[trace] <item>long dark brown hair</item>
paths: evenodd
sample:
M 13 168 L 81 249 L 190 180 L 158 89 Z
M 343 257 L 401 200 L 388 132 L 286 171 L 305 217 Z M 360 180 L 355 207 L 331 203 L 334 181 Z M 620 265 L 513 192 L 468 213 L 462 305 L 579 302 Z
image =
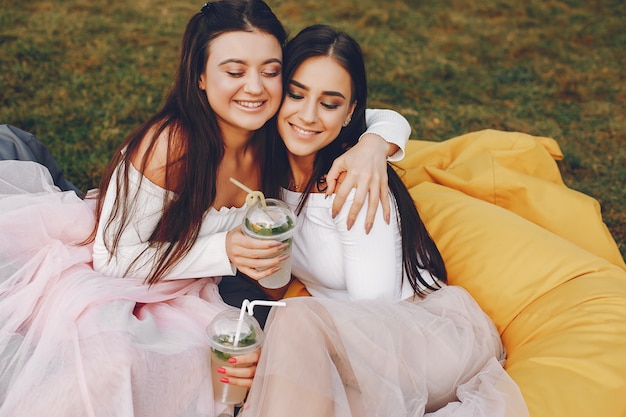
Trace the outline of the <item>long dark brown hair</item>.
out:
M 216 199 L 216 173 L 224 152 L 223 140 L 215 114 L 208 102 L 205 92 L 198 88 L 200 77 L 205 70 L 211 41 L 226 32 L 257 30 L 275 37 L 281 46 L 285 44 L 287 36 L 285 29 L 266 3 L 260 0 L 222 0 L 205 4 L 200 12 L 193 16 L 187 24 L 182 41 L 181 57 L 174 85 L 163 106 L 158 112 L 125 139 L 112 159 L 99 185 L 100 194 L 96 206 L 97 219 L 101 216 L 106 192 L 116 169 L 120 170 L 116 177 L 117 196 L 111 214 L 104 226 L 104 242 L 111 259 L 117 251 L 122 233 L 129 224 L 136 209 L 136 195 L 130 194 L 128 171 L 132 160 L 144 138 L 150 142 L 138 169 L 143 173 L 161 135 L 166 133 L 168 140 L 168 153 L 165 177 L 167 188 L 175 193 L 167 193 L 163 205 L 162 217 L 149 237 L 150 248 L 157 248 L 158 258 L 150 261 L 153 265 L 145 281 L 150 284 L 156 283 L 178 262 L 188 253 L 198 237 L 204 215 Z M 140 254 L 125 273 L 130 273 L 140 258 Z M 94 229 L 91 237 L 92 241 L 98 229 Z M 255 136 L 264 134 L 263 127 Z
M 365 111 L 367 104 L 367 81 L 364 60 L 359 44 L 348 34 L 326 25 L 313 25 L 303 30 L 286 45 L 283 55 L 283 89 L 287 92 L 294 73 L 303 62 L 309 58 L 322 56 L 332 58 L 351 75 L 353 95 L 352 99 L 356 106 L 350 123 L 343 128 L 335 140 L 317 152 L 312 175 L 305 187 L 297 209 L 299 214 L 308 198 L 309 194 L 331 166 L 333 161 L 356 143 L 361 134 L 366 130 Z M 392 166 L 388 164 L 387 170 L 389 185 L 398 213 L 398 226 L 401 233 L 402 245 L 402 270 L 407 276 L 416 296 L 423 296 L 425 292 L 423 288 L 434 291 L 440 288 L 439 282 L 447 282 L 447 273 L 441 254 L 422 221 L 413 200 L 406 187 Z M 287 186 L 290 170 L 287 155 L 287 150 L 277 131 L 275 119 L 266 142 L 267 149 L 263 167 L 263 188 L 266 195 L 280 198 L 282 188 Z M 432 284 L 423 278 L 420 269 L 425 270 L 434 278 Z

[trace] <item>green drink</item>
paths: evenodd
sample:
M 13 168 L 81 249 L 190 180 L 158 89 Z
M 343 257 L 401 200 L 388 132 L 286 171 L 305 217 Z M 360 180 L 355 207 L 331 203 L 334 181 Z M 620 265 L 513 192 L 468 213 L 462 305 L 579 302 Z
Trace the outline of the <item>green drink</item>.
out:
M 276 240 L 290 243 L 283 253 L 291 253 L 292 237 L 294 232 L 296 216 L 286 203 L 282 201 L 274 199 L 265 199 L 265 208 L 261 202 L 259 202 L 249 208 L 244 219 L 242 228 L 244 233 L 255 238 L 267 240 Z M 258 281 L 259 284 L 267 288 L 280 288 L 289 283 L 291 276 L 291 256 L 278 265 L 281 269 L 277 272 L 269 276 Z
M 211 368 L 213 387 L 215 400 L 226 404 L 237 405 L 243 404 L 248 388 L 227 384 L 219 380 L 224 376 L 216 371 L 221 367 L 236 367 L 249 366 L 228 363 L 228 359 L 260 349 L 264 336 L 259 324 L 255 318 L 246 314 L 241 317 L 243 323 L 239 324 L 240 310 L 231 308 L 218 314 L 207 328 L 207 334 L 211 348 Z

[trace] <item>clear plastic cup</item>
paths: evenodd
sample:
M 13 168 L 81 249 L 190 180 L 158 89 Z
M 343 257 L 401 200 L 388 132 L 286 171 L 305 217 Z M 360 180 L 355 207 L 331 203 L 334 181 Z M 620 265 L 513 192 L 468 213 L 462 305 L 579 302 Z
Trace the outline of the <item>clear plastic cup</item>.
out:
M 292 238 L 296 222 L 296 216 L 286 203 L 280 200 L 274 199 L 265 199 L 265 208 L 260 201 L 248 208 L 243 223 L 243 232 L 247 235 L 255 238 L 267 240 L 276 240 L 289 243 L 288 247 L 282 253 L 275 255 L 278 256 L 283 253 L 291 254 L 292 242 Z M 291 275 L 291 256 L 279 264 L 280 270 L 273 274 L 258 281 L 260 285 L 266 288 L 280 288 L 286 285 L 290 281 Z
M 237 406 L 243 404 L 248 388 L 227 384 L 219 380 L 224 376 L 216 371 L 221 367 L 242 367 L 242 365 L 228 363 L 229 358 L 251 352 L 261 348 L 264 338 L 264 334 L 257 320 L 248 314 L 241 315 L 238 309 L 230 308 L 217 315 L 207 328 L 207 334 L 211 350 L 211 370 L 214 394 L 215 400 L 226 404 Z M 243 322 L 239 330 L 239 337 L 236 347 L 235 342 L 240 316 Z

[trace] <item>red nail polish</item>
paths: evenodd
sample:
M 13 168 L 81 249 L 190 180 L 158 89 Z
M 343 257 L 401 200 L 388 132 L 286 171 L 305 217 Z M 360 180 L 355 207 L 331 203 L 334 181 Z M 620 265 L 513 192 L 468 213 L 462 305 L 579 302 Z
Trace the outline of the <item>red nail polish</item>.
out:
M 228 383 L 229 381 L 229 379 L 225 377 L 222 377 L 220 380 L 220 382 L 224 383 Z
M 233 364 L 237 363 L 237 359 L 234 357 L 232 357 L 228 359 L 228 362 L 232 364 Z
M 227 373 L 226 372 L 225 368 L 221 367 L 219 367 L 218 369 L 217 367 L 217 372 L 223 374 Z

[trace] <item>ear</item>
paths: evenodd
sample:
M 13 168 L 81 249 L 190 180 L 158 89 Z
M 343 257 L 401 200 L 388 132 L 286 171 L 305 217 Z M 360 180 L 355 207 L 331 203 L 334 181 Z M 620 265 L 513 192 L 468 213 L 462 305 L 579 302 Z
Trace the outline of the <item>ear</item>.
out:
M 346 115 L 346 117 L 343 122 L 342 126 L 345 127 L 349 125 L 351 120 L 352 120 L 352 114 L 354 114 L 354 110 L 356 107 L 356 101 L 350 105 L 350 109 Z
M 357 103 L 356 99 L 351 105 L 350 110 L 348 114 L 348 118 L 351 119 L 354 112 L 356 108 Z
M 357 102 L 355 100 L 351 105 L 349 111 L 346 116 L 343 126 L 344 127 L 348 126 L 348 125 L 350 122 L 353 114 L 356 107 Z
M 201 74 L 198 82 L 198 86 L 201 90 L 205 90 L 206 88 L 204 78 L 204 74 Z

